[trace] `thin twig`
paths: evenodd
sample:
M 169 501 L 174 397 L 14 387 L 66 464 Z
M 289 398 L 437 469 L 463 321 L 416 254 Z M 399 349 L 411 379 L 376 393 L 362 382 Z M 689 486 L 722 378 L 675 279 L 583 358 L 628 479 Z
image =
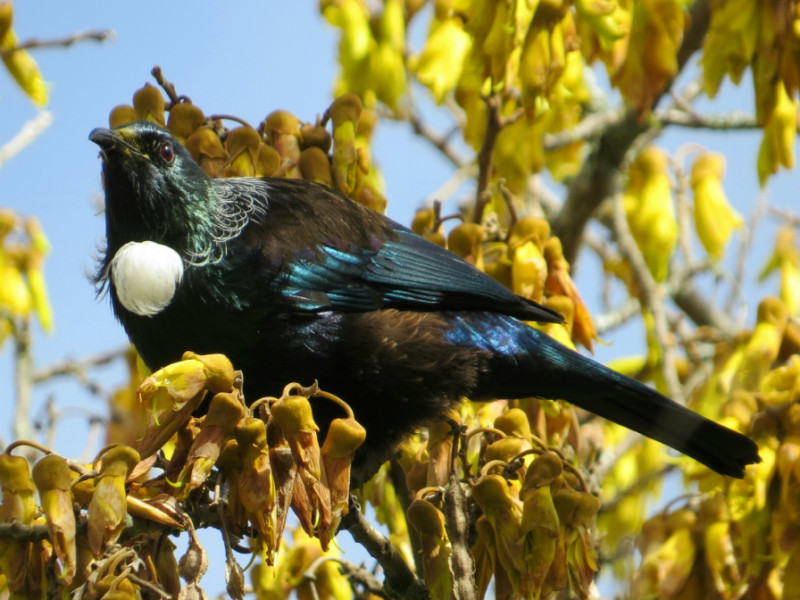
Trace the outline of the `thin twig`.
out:
M 233 121 L 240 124 L 240 125 L 254 129 L 250 123 L 244 119 L 240 117 L 234 115 L 226 114 L 213 114 L 208 117 L 208 119 L 213 120 L 226 120 Z
M 371 594 L 383 598 L 389 598 L 381 583 L 375 576 L 364 568 L 350 562 L 337 557 L 323 555 L 314 560 L 304 572 L 301 578 L 311 581 L 316 581 L 316 570 L 326 562 L 334 562 L 338 564 L 341 573 L 351 582 L 351 586 L 355 584 L 359 585 Z
M 87 370 L 98 367 L 107 365 L 115 360 L 125 357 L 130 350 L 128 346 L 114 350 L 78 359 L 69 359 L 57 362 L 42 368 L 35 369 L 32 374 L 32 383 L 37 384 L 42 383 L 58 377 L 67 376 L 77 376 L 79 379 L 85 376 Z
M 411 126 L 415 134 L 421 137 L 427 141 L 458 169 L 462 169 L 467 165 L 469 161 L 454 149 L 450 142 L 451 134 L 449 133 L 443 135 L 433 131 L 428 124 L 424 122 L 416 110 L 409 110 L 404 116 Z
M 511 234 L 511 231 L 518 220 L 518 216 L 514 197 L 510 190 L 505 185 L 505 180 L 501 180 L 496 184 L 508 208 L 510 215 L 510 222 L 508 227 L 506 243 Z
M 658 470 L 650 472 L 638 478 L 629 486 L 620 492 L 613 498 L 602 505 L 601 512 L 609 512 L 614 510 L 624 498 L 640 491 L 645 488 L 653 482 L 662 480 L 669 473 L 678 468 L 676 464 L 668 464 Z
M 680 147 L 670 161 L 675 175 L 675 188 L 678 228 L 678 242 L 684 257 L 685 262 L 690 263 L 695 261 L 694 253 L 692 248 L 691 233 L 692 229 L 691 224 L 690 206 L 688 198 L 688 189 L 691 181 L 683 166 L 683 159 L 686 154 L 694 150 L 694 144 Z
M 705 115 L 693 111 L 689 112 L 683 109 L 673 107 L 660 111 L 656 111 L 652 117 L 662 126 L 674 125 L 683 127 L 699 129 L 732 131 L 733 130 L 752 130 L 761 129 L 753 115 L 740 111 L 733 111 L 728 113 Z
M 610 110 L 591 114 L 570 129 L 553 133 L 545 133 L 542 138 L 542 146 L 545 151 L 551 151 L 559 149 L 579 141 L 587 141 L 599 138 L 608 128 L 619 124 L 625 116 L 625 112 L 620 110 Z
M 745 281 L 745 275 L 751 247 L 755 238 L 755 233 L 766 211 L 771 211 L 766 196 L 763 192 L 758 192 L 756 204 L 741 233 L 739 247 L 733 274 L 730 295 L 725 307 L 726 314 L 733 314 L 736 303 L 740 301 L 740 307 L 746 303 L 743 294 L 743 285 Z M 800 218 L 797 223 L 800 224 Z
M 474 177 L 477 173 L 477 168 L 473 163 L 466 166 L 459 168 L 437 189 L 427 196 L 427 198 L 423 201 L 423 205 L 427 204 L 435 200 L 446 201 L 458 192 L 464 182 Z
M 23 149 L 27 147 L 47 129 L 53 121 L 53 114 L 47 111 L 41 111 L 33 118 L 25 123 L 16 135 L 8 142 L 0 148 L 0 166 L 13 157 L 20 153 Z
M 160 85 L 170 99 L 170 105 L 165 108 L 169 109 L 173 105 L 179 103 L 183 100 L 189 100 L 188 97 L 178 95 L 175 88 L 174 84 L 167 80 L 164 76 L 161 68 L 159 65 L 155 65 L 151 70 L 151 74 L 159 85 Z
M 683 403 L 683 395 L 675 366 L 676 357 L 674 344 L 670 341 L 670 337 L 663 298 L 663 291 L 654 280 L 641 253 L 638 248 L 628 226 L 621 194 L 615 194 L 613 200 L 613 208 L 612 217 L 617 241 L 621 253 L 631 266 L 639 284 L 640 290 L 639 296 L 644 310 L 649 310 L 653 316 L 654 332 L 662 350 L 661 370 L 667 387 L 668 394 L 677 402 Z
M 597 333 L 601 337 L 606 333 L 622 325 L 640 313 L 641 305 L 637 299 L 630 297 L 629 296 L 621 306 L 613 310 L 598 315 L 593 318 Z
M 172 596 L 159 586 L 152 583 L 143 578 L 140 577 L 133 573 L 128 573 L 127 579 L 139 586 L 162 598 L 169 600 Z
M 458 152 L 451 143 L 452 137 L 462 129 L 459 122 L 447 132 L 443 134 L 434 131 L 423 119 L 417 106 L 413 85 L 408 88 L 407 100 L 403 108 L 395 112 L 379 105 L 377 109 L 380 117 L 392 120 L 409 122 L 415 134 L 432 145 L 445 158 L 453 164 L 456 168 L 461 169 L 469 165 L 471 160 Z
M 525 196 L 525 204 L 529 214 L 532 216 L 543 216 L 549 219 L 555 215 L 560 209 L 563 202 L 561 198 L 549 187 L 545 183 L 541 174 L 533 174 L 528 178 Z
M 91 30 L 74 34 L 69 36 L 47 40 L 43 40 L 36 38 L 30 38 L 12 48 L 0 49 L 0 57 L 5 58 L 18 51 L 43 48 L 60 47 L 68 47 L 78 42 L 86 40 L 92 40 L 102 42 L 115 39 L 116 33 L 110 29 L 104 30 Z
M 615 467 L 620 458 L 630 450 L 638 443 L 642 442 L 643 437 L 635 432 L 629 431 L 624 439 L 612 448 L 602 451 L 597 459 L 592 465 L 589 475 L 589 479 L 594 487 L 599 488 L 609 472 Z
M 790 210 L 772 206 L 767 207 L 765 197 L 762 201 L 763 194 L 759 194 L 759 203 L 763 202 L 765 206 L 763 207 L 762 211 L 765 209 L 770 216 L 777 218 L 787 225 L 794 227 L 800 227 L 800 215 Z
M 483 212 L 491 197 L 488 188 L 493 166 L 493 151 L 499 134 L 503 128 L 515 122 L 525 114 L 521 108 L 505 118 L 502 114 L 502 97 L 498 94 L 494 94 L 485 99 L 488 108 L 486 129 L 482 145 L 477 157 L 479 171 L 473 218 L 474 223 L 480 224 L 483 219 Z

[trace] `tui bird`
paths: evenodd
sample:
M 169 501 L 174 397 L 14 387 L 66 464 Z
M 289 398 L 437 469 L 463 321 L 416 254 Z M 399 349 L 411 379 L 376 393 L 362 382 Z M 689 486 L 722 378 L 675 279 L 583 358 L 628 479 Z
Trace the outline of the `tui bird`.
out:
M 95 128 L 88 138 L 100 146 L 103 168 L 107 244 L 95 279 L 100 291 L 108 288 L 116 315 L 148 367 L 153 370 L 180 359 L 184 351 L 225 353 L 244 374 L 245 396 L 251 399 L 278 392 L 287 382 L 317 379 L 322 388 L 347 400 L 368 436 L 356 456 L 353 479 L 362 481 L 371 475 L 405 437 L 442 416 L 464 396 L 477 401 L 499 398 L 540 397 L 562 399 L 661 442 L 728 476 L 742 477 L 746 465 L 760 461 L 756 446 L 749 438 L 698 415 L 650 388 L 567 348 L 522 321 L 561 322 L 560 314 L 515 294 L 448 251 L 417 236 L 408 229 L 326 187 L 303 180 L 275 178 L 210 179 L 171 133 L 150 122 L 135 122 L 115 129 Z

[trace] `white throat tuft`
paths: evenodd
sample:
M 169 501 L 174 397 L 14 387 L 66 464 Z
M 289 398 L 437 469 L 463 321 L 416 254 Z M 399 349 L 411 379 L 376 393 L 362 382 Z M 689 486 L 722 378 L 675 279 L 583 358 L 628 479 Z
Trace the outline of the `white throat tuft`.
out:
M 122 246 L 111 261 L 111 278 L 118 298 L 124 307 L 135 314 L 150 317 L 159 313 L 169 305 L 183 276 L 184 264 L 180 255 L 172 248 L 150 241 L 143 242 L 130 242 Z

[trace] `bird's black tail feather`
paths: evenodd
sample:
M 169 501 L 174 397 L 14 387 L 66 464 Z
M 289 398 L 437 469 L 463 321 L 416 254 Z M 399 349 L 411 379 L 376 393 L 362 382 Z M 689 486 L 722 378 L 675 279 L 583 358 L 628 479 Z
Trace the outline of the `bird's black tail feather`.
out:
M 745 465 L 760 462 L 757 445 L 744 435 L 709 420 L 657 392 L 653 389 L 567 348 L 541 332 L 512 319 L 498 316 L 504 323 L 504 327 L 488 329 L 486 321 L 476 327 L 474 322 L 469 324 L 472 332 L 483 329 L 484 339 L 495 337 L 490 343 L 493 356 L 491 368 L 494 392 L 506 397 L 537 397 L 561 399 L 665 444 L 695 459 L 721 474 L 737 477 L 743 477 Z M 512 336 L 509 327 L 513 322 L 515 326 Z M 497 390 L 497 382 L 502 382 L 503 389 Z M 500 329 L 504 335 L 496 336 Z

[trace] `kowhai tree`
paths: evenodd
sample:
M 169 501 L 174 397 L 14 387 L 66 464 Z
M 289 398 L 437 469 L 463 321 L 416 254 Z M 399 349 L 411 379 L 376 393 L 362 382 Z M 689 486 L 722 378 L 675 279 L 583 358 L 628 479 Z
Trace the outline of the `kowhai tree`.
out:
M 320 12 L 339 37 L 338 70 L 331 104 L 308 116 L 265 106 L 265 116 L 207 114 L 177 82 L 181 75 L 153 70 L 153 80 L 109 110 L 109 126 L 147 119 L 169 129 L 210 177 L 263 176 L 302 178 L 322 183 L 379 212 L 396 199 L 383 183 L 372 144 L 375 128 L 396 121 L 441 154 L 452 173 L 440 190 L 419 190 L 430 198 L 408 225 L 418 234 L 452 251 L 523 297 L 559 311 L 567 320 L 538 326 L 563 344 L 590 352 L 619 326 L 638 320 L 644 335 L 642 355 L 614 359 L 610 365 L 756 441 L 762 460 L 737 481 L 553 398 L 464 402 L 444 421 L 410 437 L 368 483 L 353 491 L 361 507 L 372 506 L 382 534 L 348 500 L 348 468 L 364 434 L 346 402 L 313 384 L 315 373 L 261 400 L 242 398 L 241 376 L 224 356 L 191 354 L 155 373 L 142 373 L 132 352 L 125 353 L 131 379 L 107 398 L 117 419 L 106 428 L 107 445 L 88 466 L 52 453 L 21 457 L 25 443 L 12 443 L 0 457 L 0 484 L 3 490 L 0 567 L 10 593 L 29 598 L 56 589 L 92 597 L 204 597 L 198 581 L 209 565 L 194 529 L 210 526 L 223 531 L 228 593 L 235 597 L 383 597 L 482 598 L 597 596 L 596 574 L 608 568 L 632 598 L 791 598 L 800 594 L 798 529 L 800 342 L 800 253 L 795 237 L 799 216 L 756 202 L 740 208 L 780 222 L 773 253 L 756 278 L 743 269 L 759 219 L 745 219 L 727 201 L 724 156 L 690 143 L 672 154 L 658 144 L 664 132 L 680 128 L 762 132 L 753 174 L 765 188 L 780 169 L 793 169 L 800 81 L 800 6 L 793 2 L 481 0 L 321 0 Z M 47 327 L 51 320 L 41 268 L 48 244 L 34 219 L 6 211 L 0 212 L 0 339 L 15 350 L 21 415 L 33 380 L 29 328 L 34 317 Z M 13 35 L 11 3 L 0 4 L 0 56 L 33 102 L 47 103 L 36 63 Z M 699 112 L 693 106 L 701 98 L 714 100 L 725 81 L 751 81 L 755 113 Z M 380 575 L 339 553 L 332 541 L 340 523 L 378 561 Z M 777 272 L 780 285 L 743 320 L 746 286 Z M 605 304 L 571 275 L 593 256 L 601 267 Z M 341 406 L 345 416 L 320 439 L 314 414 L 322 402 Z M 169 534 L 189 531 L 189 550 L 178 560 Z M 244 546 L 256 558 L 246 574 L 232 550 Z M 290 535 L 283 530 L 291 508 L 300 524 Z M 204 418 L 191 415 L 204 400 L 211 407 Z M 694 76 L 684 86 L 675 83 L 684 72 Z

